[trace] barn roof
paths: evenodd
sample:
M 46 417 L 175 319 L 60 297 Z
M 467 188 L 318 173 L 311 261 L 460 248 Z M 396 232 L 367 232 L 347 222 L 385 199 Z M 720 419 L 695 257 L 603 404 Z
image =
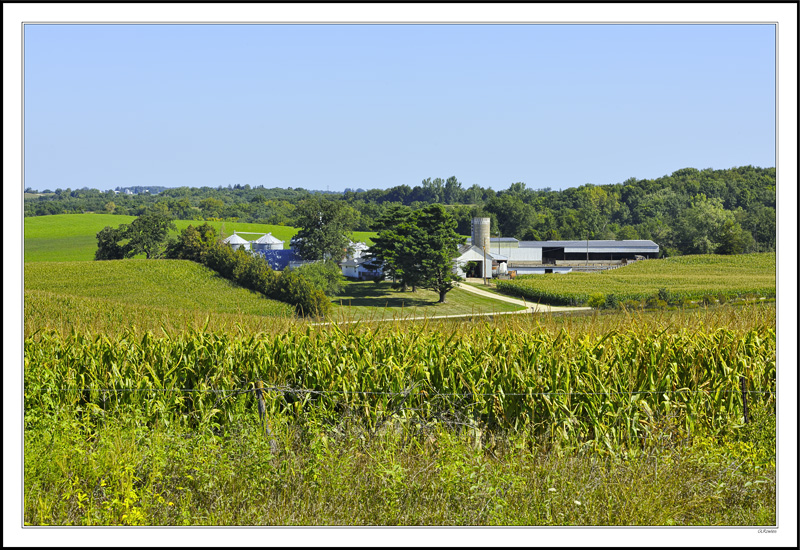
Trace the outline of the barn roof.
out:
M 589 248 L 605 248 L 631 250 L 658 250 L 658 245 L 650 240 L 589 240 L 588 243 Z M 568 241 L 519 241 L 519 248 L 572 248 L 584 246 L 584 248 L 588 245 L 586 240 L 572 240 Z
M 488 250 L 484 252 L 483 248 L 470 245 L 464 245 L 459 250 L 459 256 L 456 258 L 460 261 L 483 260 L 485 256 L 486 260 L 502 261 L 507 261 L 508 257 L 498 253 L 494 253 Z
M 511 237 L 491 237 L 489 241 L 493 243 L 500 242 L 507 242 L 511 243 L 515 242 L 519 242 L 518 239 Z M 467 241 L 468 243 L 472 241 L 472 237 L 467 237 Z

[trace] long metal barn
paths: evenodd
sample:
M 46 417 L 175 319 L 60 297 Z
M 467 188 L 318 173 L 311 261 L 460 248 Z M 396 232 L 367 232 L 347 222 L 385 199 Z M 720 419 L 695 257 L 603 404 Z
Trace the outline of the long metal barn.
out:
M 473 218 L 472 236 L 460 250 L 456 261 L 457 271 L 461 276 L 486 278 L 495 277 L 511 277 L 523 274 L 567 273 L 573 271 L 593 271 L 616 268 L 634 261 L 658 257 L 660 247 L 651 240 L 582 240 L 560 241 L 519 241 L 513 238 L 493 238 L 489 236 L 490 218 Z

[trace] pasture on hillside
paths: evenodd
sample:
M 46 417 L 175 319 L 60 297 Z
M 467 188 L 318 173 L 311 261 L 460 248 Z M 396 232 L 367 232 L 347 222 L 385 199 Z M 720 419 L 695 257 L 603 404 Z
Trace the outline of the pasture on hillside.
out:
M 509 295 L 520 296 L 530 301 L 552 304 L 575 305 L 585 305 L 594 294 L 613 295 L 621 302 L 628 300 L 643 301 L 656 296 L 662 288 L 672 297 L 687 300 L 702 300 L 706 295 L 726 299 L 751 296 L 771 298 L 776 296 L 776 253 L 761 253 L 740 255 L 704 255 L 672 257 L 664 259 L 640 261 L 628 266 L 596 273 L 575 273 L 521 276 L 514 280 L 497 280 L 497 289 Z
M 134 216 L 89 213 L 85 214 L 64 214 L 24 218 L 24 262 L 55 261 L 76 261 L 93 260 L 97 245 L 96 234 L 106 226 L 117 227 L 121 224 L 127 224 L 134 220 Z M 277 238 L 285 242 L 284 247 L 289 248 L 289 240 L 298 232 L 297 227 L 243 223 L 228 221 L 174 220 L 178 233 L 190 225 L 198 226 L 207 223 L 216 229 L 219 235 L 230 236 L 234 231 L 260 234 L 271 233 Z M 353 232 L 353 239 L 371 244 L 371 238 L 376 233 L 370 232 Z M 244 235 L 249 239 L 255 239 L 259 235 Z

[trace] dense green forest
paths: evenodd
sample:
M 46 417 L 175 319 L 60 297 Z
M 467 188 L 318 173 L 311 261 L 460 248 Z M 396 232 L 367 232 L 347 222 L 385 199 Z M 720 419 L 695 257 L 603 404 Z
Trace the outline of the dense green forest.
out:
M 26 190 L 25 216 L 91 212 L 140 215 L 153 203 L 164 203 L 174 218 L 197 220 L 236 220 L 244 222 L 295 226 L 299 215 L 297 208 L 301 201 L 315 195 L 323 194 L 332 200 L 345 202 L 355 210 L 354 230 L 376 231 L 377 220 L 395 206 L 404 205 L 416 210 L 430 204 L 445 204 L 456 220 L 458 233 L 469 235 L 471 218 L 475 216 L 491 217 L 493 235 L 529 240 L 612 239 L 650 239 L 659 244 L 664 255 L 710 253 L 727 254 L 776 250 L 776 169 L 745 166 L 719 170 L 686 168 L 656 179 L 629 179 L 622 183 L 603 185 L 588 184 L 559 191 L 531 188 L 519 181 L 501 192 L 474 184 L 466 189 L 456 177 L 427 179 L 416 186 L 401 185 L 387 189 L 347 190 L 339 193 L 245 185 L 167 188 L 142 186 L 130 189 L 137 194 L 89 189 Z

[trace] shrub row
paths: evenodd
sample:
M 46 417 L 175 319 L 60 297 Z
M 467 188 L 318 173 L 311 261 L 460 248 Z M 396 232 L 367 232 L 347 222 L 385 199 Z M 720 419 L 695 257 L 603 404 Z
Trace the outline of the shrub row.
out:
M 322 317 L 331 312 L 331 305 L 324 292 L 300 274 L 290 271 L 279 273 L 272 270 L 267 261 L 259 255 L 254 255 L 243 250 L 234 250 L 216 240 L 216 231 L 206 223 L 198 228 L 189 225 L 181 234 L 178 240 L 171 242 L 167 252 L 168 257 L 175 259 L 188 259 L 201 263 L 220 274 L 224 278 L 231 280 L 243 287 L 260 293 L 270 298 L 293 305 L 298 314 L 304 316 Z

